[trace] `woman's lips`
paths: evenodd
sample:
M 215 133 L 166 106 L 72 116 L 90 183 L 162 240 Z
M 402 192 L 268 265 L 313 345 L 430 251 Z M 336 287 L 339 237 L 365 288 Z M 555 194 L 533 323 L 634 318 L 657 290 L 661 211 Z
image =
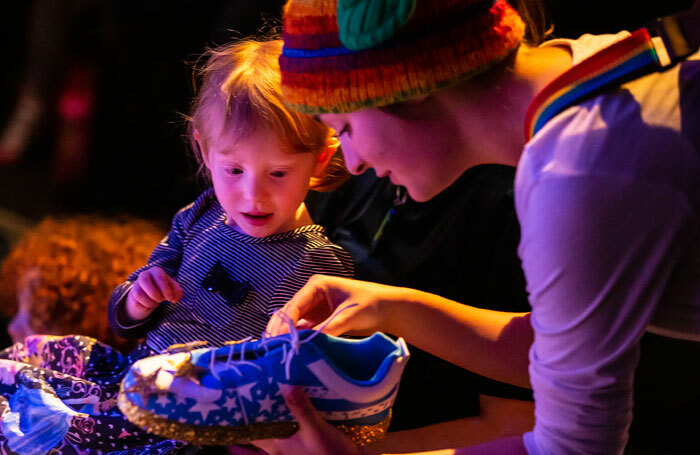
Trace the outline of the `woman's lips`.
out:
M 260 226 L 264 225 L 270 221 L 272 217 L 272 213 L 252 212 L 242 213 L 242 214 L 249 224 L 256 226 Z
M 377 177 L 382 178 L 388 177 L 388 178 L 393 184 L 397 185 L 397 184 L 394 180 L 391 171 L 387 170 L 380 173 L 378 171 L 377 176 Z
M 383 178 L 388 176 L 389 175 L 389 171 L 388 170 L 384 171 L 381 171 L 381 172 L 375 169 L 375 173 L 378 178 Z

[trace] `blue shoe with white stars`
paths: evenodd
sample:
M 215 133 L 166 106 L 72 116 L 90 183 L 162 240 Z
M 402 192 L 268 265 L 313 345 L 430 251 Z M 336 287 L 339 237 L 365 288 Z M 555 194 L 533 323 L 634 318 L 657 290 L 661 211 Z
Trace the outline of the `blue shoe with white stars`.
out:
M 120 409 L 129 420 L 153 433 L 169 438 L 211 445 L 232 445 L 260 439 L 290 437 L 298 428 L 282 396 L 289 387 L 302 386 L 324 418 L 348 434 L 356 444 L 365 444 L 383 437 L 389 424 L 392 406 L 397 392 L 400 378 L 409 355 L 405 342 L 400 338 L 396 341 L 379 332 L 360 340 L 334 337 L 312 330 L 292 330 L 291 334 L 261 340 L 240 342 L 217 348 L 206 348 L 145 358 L 134 364 L 122 383 L 118 401 Z

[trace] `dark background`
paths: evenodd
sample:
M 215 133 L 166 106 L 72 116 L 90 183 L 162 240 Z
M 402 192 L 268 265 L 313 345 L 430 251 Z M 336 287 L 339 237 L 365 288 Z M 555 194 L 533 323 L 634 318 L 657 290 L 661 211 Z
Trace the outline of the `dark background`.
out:
M 210 0 L 203 2 L 192 0 L 136 0 L 106 1 L 74 0 L 79 11 L 44 20 L 39 29 L 47 41 L 52 41 L 59 55 L 56 61 L 46 65 L 53 103 L 19 163 L 0 166 L 0 232 L 13 239 L 18 226 L 36 221 L 48 214 L 85 212 L 126 213 L 167 222 L 177 209 L 192 200 L 202 188 L 193 177 L 194 167 L 182 136 L 184 131 L 182 114 L 186 113 L 193 91 L 191 62 L 208 46 L 224 43 L 233 38 L 253 33 L 263 25 L 277 23 L 283 1 L 279 0 L 234 1 Z M 61 127 L 55 105 L 67 72 L 76 65 L 87 65 L 95 69 L 95 110 L 90 122 L 89 145 L 84 174 L 65 181 L 56 181 L 56 138 Z M 693 0 L 671 0 L 662 2 L 604 1 L 573 2 L 561 0 L 548 0 L 555 36 L 576 37 L 582 33 L 606 33 L 643 26 L 653 18 L 687 7 Z M 4 129 L 16 102 L 33 55 L 28 43 L 32 32 L 32 17 L 41 1 L 6 2 L 0 15 L 0 48 L 3 58 L 0 80 L 0 132 Z M 8 247 L 0 243 L 0 257 Z M 54 25 L 62 19 L 65 28 Z

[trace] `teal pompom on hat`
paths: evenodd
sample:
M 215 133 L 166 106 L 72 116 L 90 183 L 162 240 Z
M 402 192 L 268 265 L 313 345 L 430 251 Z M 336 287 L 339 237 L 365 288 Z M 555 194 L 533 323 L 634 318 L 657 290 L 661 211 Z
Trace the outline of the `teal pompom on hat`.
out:
M 380 44 L 395 35 L 396 31 L 403 27 L 413 15 L 416 5 L 416 0 L 338 0 L 337 16 L 339 35 L 340 40 L 345 47 L 352 50 L 363 50 Z

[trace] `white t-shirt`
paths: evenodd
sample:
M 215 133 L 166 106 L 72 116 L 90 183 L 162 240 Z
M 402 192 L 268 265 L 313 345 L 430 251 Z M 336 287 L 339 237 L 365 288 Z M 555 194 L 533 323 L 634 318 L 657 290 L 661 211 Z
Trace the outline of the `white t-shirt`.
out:
M 536 402 L 536 427 L 523 438 L 529 454 L 622 454 L 632 414 L 632 379 L 638 359 L 638 342 L 645 330 L 700 341 L 700 55 L 695 54 L 692 59 L 665 72 L 651 74 L 563 111 L 547 123 L 527 144 L 518 166 L 515 185 L 515 201 L 522 232 L 519 250 L 528 284 L 535 340 L 530 351 L 530 376 Z M 555 40 L 544 44 L 569 46 L 575 64 L 628 34 L 601 36 L 585 35 L 577 40 Z

